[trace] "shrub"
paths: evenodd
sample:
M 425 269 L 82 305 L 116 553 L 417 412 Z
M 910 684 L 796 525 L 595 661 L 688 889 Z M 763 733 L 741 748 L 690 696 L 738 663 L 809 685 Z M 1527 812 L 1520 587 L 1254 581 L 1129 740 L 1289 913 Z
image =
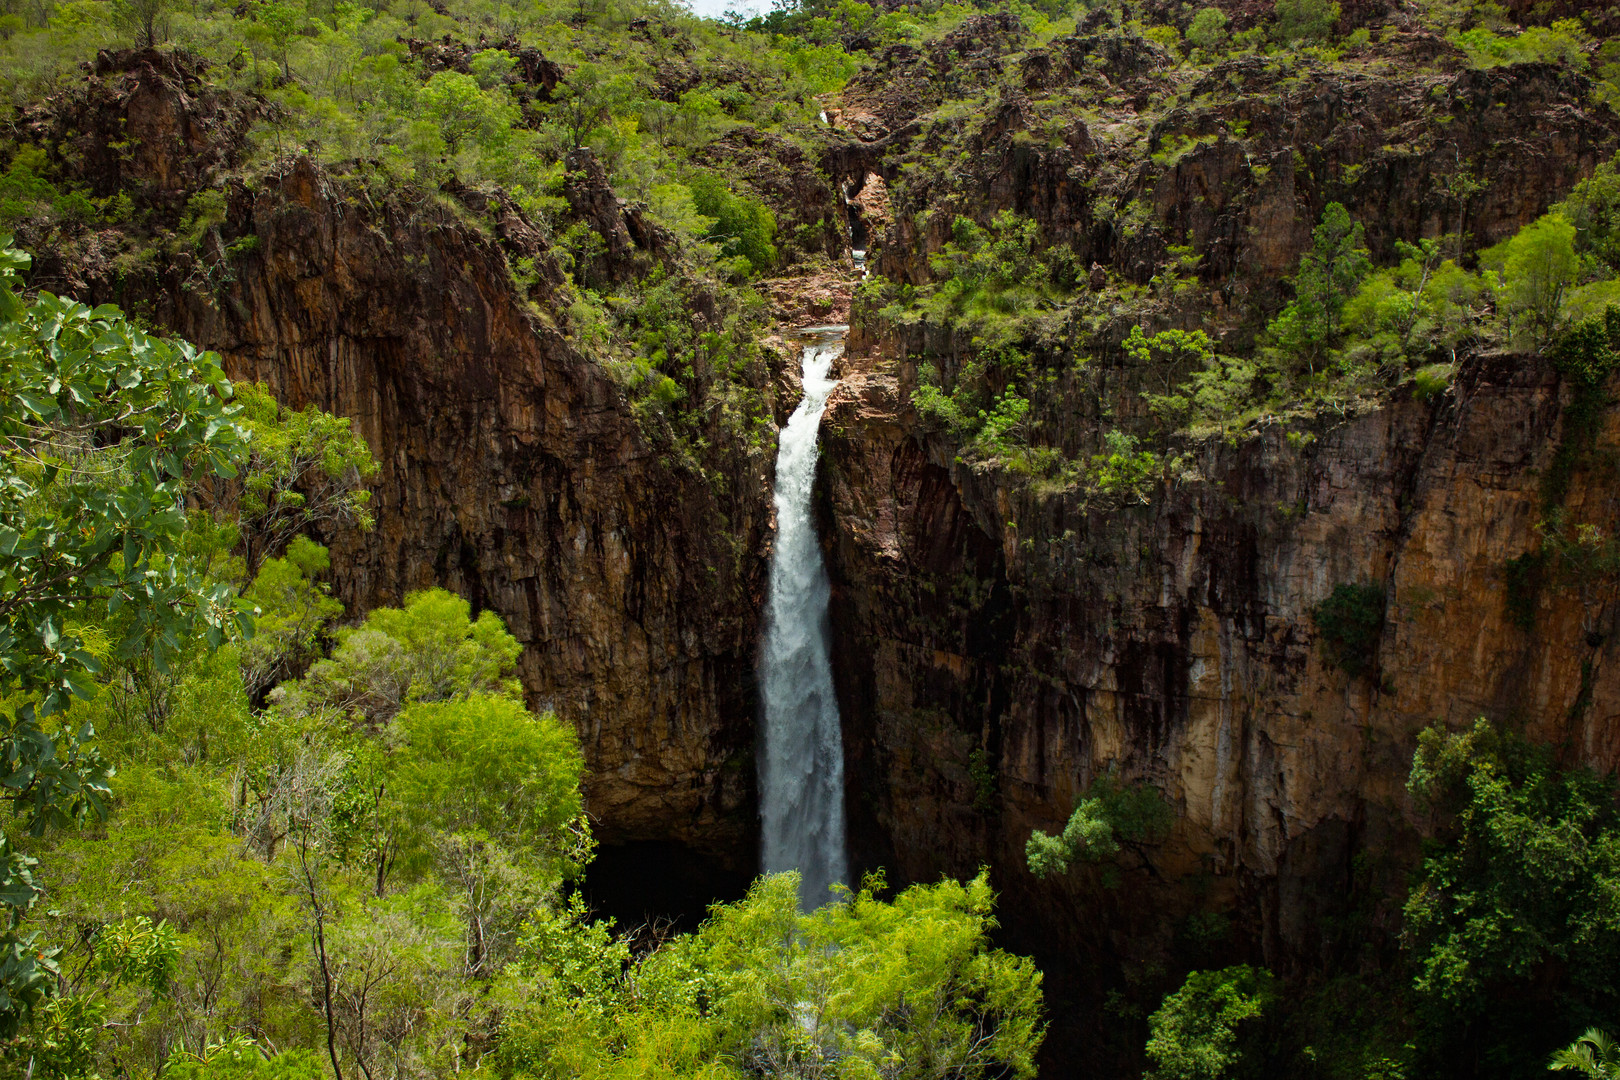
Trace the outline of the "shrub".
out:
M 1116 429 L 1105 433 L 1103 450 L 1091 458 L 1090 487 L 1097 494 L 1126 501 L 1147 502 L 1149 490 L 1155 483 L 1161 462 L 1159 456 L 1151 451 L 1139 449 L 1137 437 Z
M 1227 42 L 1229 19 L 1219 8 L 1207 7 L 1202 9 L 1195 15 L 1184 36 L 1187 42 L 1197 48 L 1211 52 L 1217 50 Z
M 1330 661 L 1351 676 L 1357 676 L 1368 670 L 1374 662 L 1377 642 L 1384 621 L 1385 591 L 1382 586 L 1369 584 L 1341 584 L 1313 610 L 1313 620 Z
M 0 229 L 28 221 L 50 224 L 65 220 L 93 223 L 99 218 L 95 206 L 82 191 L 62 191 L 41 175 L 46 166 L 46 156 L 43 150 L 25 147 L 16 153 L 8 170 L 0 176 Z
M 1273 30 L 1277 39 L 1284 42 L 1307 40 L 1319 41 L 1327 39 L 1340 15 L 1340 5 L 1330 0 L 1276 0 Z
M 1413 394 L 1418 400 L 1426 401 L 1445 393 L 1451 386 L 1456 373 L 1456 366 L 1449 364 L 1430 364 L 1419 369 L 1413 374 Z
M 1589 63 L 1585 50 L 1591 40 L 1577 19 L 1565 19 L 1554 22 L 1550 27 L 1533 27 L 1516 34 L 1502 34 L 1485 27 L 1450 34 L 1449 40 L 1464 52 L 1472 66 L 1481 68 L 1529 62 L 1563 62 L 1578 70 L 1585 70 Z
M 1270 973 L 1242 965 L 1217 971 L 1191 972 L 1181 988 L 1168 996 L 1149 1020 L 1150 1037 L 1145 1050 L 1154 1066 L 1148 1073 L 1149 1080 L 1222 1080 L 1244 1055 L 1239 1045 L 1239 1027 L 1259 1018 L 1276 997 Z
M 746 260 L 735 267 L 746 275 L 766 271 L 775 265 L 778 253 L 774 243 L 777 226 L 774 216 L 762 202 L 733 192 L 721 178 L 711 173 L 698 173 L 687 182 L 697 214 L 715 221 L 705 235 L 720 244 L 722 257 L 733 260 Z

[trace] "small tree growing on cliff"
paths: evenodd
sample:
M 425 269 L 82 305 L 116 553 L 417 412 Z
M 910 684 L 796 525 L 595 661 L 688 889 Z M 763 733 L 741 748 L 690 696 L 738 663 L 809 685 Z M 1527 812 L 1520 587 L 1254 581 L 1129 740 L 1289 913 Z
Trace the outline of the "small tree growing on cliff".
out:
M 1286 42 L 1327 40 L 1340 16 L 1340 5 L 1330 0 L 1276 0 L 1274 34 L 1279 41 Z
M 1223 1080 L 1245 1057 L 1241 1036 L 1245 1029 L 1251 1029 L 1277 997 L 1274 980 L 1268 972 L 1242 965 L 1217 971 L 1192 971 L 1180 989 L 1168 995 L 1149 1021 L 1150 1037 L 1145 1050 L 1154 1067 L 1148 1072 L 1148 1080 Z
M 1268 326 L 1268 335 L 1278 350 L 1305 363 L 1313 374 L 1339 334 L 1343 308 L 1371 267 L 1362 225 L 1354 221 L 1342 203 L 1328 203 L 1313 234 L 1313 248 L 1306 253 L 1293 280 L 1296 296 Z
M 569 147 L 577 149 L 586 145 L 592 136 L 611 116 L 617 88 L 600 66 L 593 64 L 580 64 L 558 87 L 551 113 L 566 133 Z
M 1481 265 L 1491 272 L 1486 278 L 1492 285 L 1507 337 L 1537 350 L 1553 340 L 1562 315 L 1565 295 L 1579 278 L 1580 260 L 1575 249 L 1576 228 L 1561 211 L 1554 211 L 1516 233 L 1513 237 L 1481 253 Z
M 1060 835 L 1053 836 L 1037 829 L 1026 844 L 1026 857 L 1030 870 L 1039 878 L 1067 873 L 1074 861 L 1098 863 L 1110 860 L 1124 850 L 1132 851 L 1144 869 L 1154 872 L 1145 848 L 1161 839 L 1173 823 L 1173 810 L 1157 789 L 1144 783 L 1125 784 L 1119 781 L 1114 769 L 1097 779 L 1084 793 Z
M 1221 48 L 1227 41 L 1229 20 L 1225 13 L 1218 8 L 1206 7 L 1197 12 L 1186 31 L 1185 40 L 1197 49 L 1212 53 Z
M 1375 584 L 1341 584 L 1312 611 L 1312 619 L 1322 639 L 1325 654 L 1329 661 L 1351 676 L 1357 676 L 1371 669 L 1375 661 L 1379 635 L 1384 624 L 1385 588 Z

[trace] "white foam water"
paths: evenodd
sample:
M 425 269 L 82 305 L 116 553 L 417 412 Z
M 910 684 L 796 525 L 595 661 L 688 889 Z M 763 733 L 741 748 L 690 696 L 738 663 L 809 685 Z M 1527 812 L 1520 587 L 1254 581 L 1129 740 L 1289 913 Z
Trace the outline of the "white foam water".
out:
M 802 358 L 804 396 L 780 436 L 774 495 L 778 531 L 769 574 L 769 598 L 760 664 L 764 719 L 759 769 L 763 869 L 766 874 L 796 869 L 801 873 L 800 907 L 809 911 L 832 899 L 831 887 L 846 880 L 843 761 L 840 719 L 831 674 L 828 609 L 830 585 L 813 523 L 812 500 L 820 419 L 836 380 L 830 378 L 832 364 L 843 351 L 842 334 L 834 340 L 820 339 L 805 345 Z

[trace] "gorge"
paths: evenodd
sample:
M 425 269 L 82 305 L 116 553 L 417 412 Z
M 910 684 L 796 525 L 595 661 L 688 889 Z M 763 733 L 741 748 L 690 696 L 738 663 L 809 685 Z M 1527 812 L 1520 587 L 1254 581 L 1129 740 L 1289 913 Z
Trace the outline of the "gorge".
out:
M 1589 5 L 867 4 L 845 0 L 711 23 L 664 4 L 290 6 L 288 34 L 268 7 L 168 12 L 177 45 L 135 41 L 97 5 L 10 33 L 3 226 L 32 257 L 25 289 L 120 305 L 143 325 L 218 352 L 229 378 L 348 420 L 376 458 L 367 530 L 316 521 L 345 628 L 435 586 L 502 620 L 525 704 L 577 734 L 593 861 L 581 874 L 589 904 L 625 928 L 698 925 L 712 901 L 741 901 L 760 871 L 803 870 L 803 909 L 879 870 L 890 890 L 989 873 L 998 945 L 1044 973 L 1042 1076 L 1143 1076 L 1149 1023 L 1190 972 L 1261 968 L 1285 986 L 1257 1043 L 1286 1048 L 1221 1075 L 1529 1076 L 1528 1056 L 1463 1054 L 1523 993 L 1536 1062 L 1606 1016 L 1614 993 L 1565 994 L 1569 955 L 1538 954 L 1479 993 L 1486 1003 L 1427 1045 L 1416 1028 L 1412 883 L 1463 815 L 1423 800 L 1411 780 L 1423 731 L 1466 733 L 1483 717 L 1573 775 L 1620 768 L 1620 679 L 1616 679 L 1620 424 L 1611 396 L 1620 255 L 1620 71 L 1614 14 Z M 1114 851 L 1042 877 L 1027 845 L 1111 792 L 1151 793 L 1169 824 L 1135 834 L 1107 819 Z M 848 321 L 847 337 L 801 339 L 797 327 Z M 35 37 L 73 62 L 23 64 Z M 494 1055 L 496 1020 L 457 1044 Z M 300 664 L 339 644 L 335 622 Z M 444 1075 L 441 1058 L 393 1075 Z

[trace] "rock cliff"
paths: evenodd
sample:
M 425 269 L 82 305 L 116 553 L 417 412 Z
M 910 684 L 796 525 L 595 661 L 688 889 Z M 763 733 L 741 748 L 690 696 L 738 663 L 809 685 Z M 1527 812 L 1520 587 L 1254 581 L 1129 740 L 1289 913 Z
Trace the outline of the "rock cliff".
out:
M 459 192 L 463 206 L 408 193 L 384 196 L 301 158 L 282 163 L 248 186 L 225 171 L 239 162 L 256 102 L 212 90 L 201 70 L 176 53 L 104 54 L 84 85 L 25 114 L 19 127 L 101 194 L 133 191 L 174 232 L 191 197 L 222 184 L 224 219 L 194 245 L 171 244 L 132 263 L 136 241 L 113 228 L 62 240 L 41 254 L 35 284 L 124 307 L 221 355 L 232 378 L 262 381 L 293 408 L 310 404 L 353 419 L 382 466 L 374 486 L 375 532 L 330 535 L 337 590 L 353 612 L 400 601 L 406 590 L 440 584 L 499 614 L 525 647 L 519 670 L 533 703 L 555 709 L 578 727 L 588 762 L 586 803 L 605 846 L 651 841 L 678 845 L 723 871 L 752 875 L 754 852 L 754 657 L 768 540 L 771 444 L 748 448 L 715 431 L 716 451 L 703 462 L 681 456 L 636 418 L 620 385 L 572 340 L 547 243 L 517 209 L 478 192 Z M 612 194 L 595 162 L 582 162 L 568 197 L 607 239 L 597 272 L 609 279 L 629 272 L 658 237 Z M 535 282 L 524 293 L 514 282 L 510 260 L 535 259 Z M 493 238 L 474 224 L 466 206 L 496 223 Z M 750 375 L 768 394 L 775 375 L 762 367 Z
M 1417 731 L 1437 720 L 1462 725 L 1479 716 L 1523 724 L 1533 737 L 1564 746 L 1567 756 L 1607 769 L 1620 763 L 1620 679 L 1615 679 L 1615 582 L 1542 594 L 1530 630 L 1518 625 L 1508 601 L 1506 563 L 1536 546 L 1541 476 L 1558 447 L 1565 386 L 1543 360 L 1510 354 L 1471 361 L 1447 399 L 1403 402 L 1323 428 L 1303 448 L 1276 431 L 1236 447 L 1213 444 L 1198 456 L 1202 477 L 1144 505 L 1109 509 L 1012 488 L 954 461 L 951 447 L 918 432 L 893 362 L 850 372 L 826 418 L 825 521 L 829 528 L 838 652 L 861 861 L 922 879 L 991 864 L 1011 896 L 1009 922 L 1032 916 L 1049 928 L 1084 926 L 1084 884 L 1038 884 L 1022 865 L 1030 830 L 1060 827 L 1080 791 L 1113 763 L 1160 786 L 1178 809 L 1178 833 L 1129 888 L 1151 892 L 1161 917 L 1236 904 L 1253 939 L 1279 969 L 1322 947 L 1324 910 L 1361 889 L 1351 857 L 1374 836 L 1384 848 L 1408 845 L 1418 824 L 1402 789 Z M 1311 611 L 1338 583 L 1376 583 L 1386 600 L 1374 671 L 1350 678 L 1323 656 Z M 1606 469 L 1578 482 L 1567 505 L 1583 521 L 1616 522 L 1620 504 Z M 1620 418 L 1608 415 L 1598 452 L 1620 448 Z
M 1056 994 L 1092 1002 L 1173 961 L 1203 966 L 1255 957 L 1281 973 L 1391 944 L 1404 877 L 1426 825 L 1403 789 L 1418 731 L 1490 716 L 1562 748 L 1566 761 L 1620 766 L 1620 678 L 1616 678 L 1616 581 L 1599 573 L 1577 585 L 1512 596 L 1510 562 L 1539 547 L 1545 478 L 1561 443 L 1572 390 L 1542 358 L 1492 354 L 1468 358 L 1450 392 L 1425 401 L 1404 390 L 1369 411 L 1183 446 L 1191 467 L 1140 504 L 1117 505 L 964 460 L 962 447 L 911 406 L 921 364 L 959 372 L 977 347 L 970 331 L 856 302 L 846 376 L 825 417 L 822 519 L 835 591 L 833 617 L 858 863 L 917 881 L 992 866 L 1010 936 L 1037 954 Z M 1466 247 L 1495 243 L 1531 221 L 1613 151 L 1620 125 L 1579 77 L 1546 65 L 1354 78 L 1304 65 L 1284 78 L 1261 61 L 1236 60 L 1178 91 L 1155 44 L 1127 36 L 1067 38 L 1012 56 L 1018 28 L 1003 17 L 981 16 L 932 51 L 895 50 L 849 88 L 845 115 L 865 150 L 851 160 L 892 180 L 894 224 L 875 246 L 886 278 L 923 286 L 961 214 L 986 225 L 1000 209 L 1028 215 L 1102 281 L 1151 282 L 1153 324 L 1203 328 L 1235 350 L 1247 349 L 1327 201 L 1344 202 L 1386 259 L 1396 240 L 1466 231 Z M 1060 830 L 1081 791 L 1110 768 L 1161 789 L 1177 811 L 1175 833 L 1110 884 L 1091 871 L 1041 883 L 1024 866 L 1031 830 Z M 1054 335 L 1089 365 L 1040 417 L 1046 437 L 1072 454 L 1095 450 L 1105 422 L 1143 416 L 1144 376 L 1117 347 L 1141 309 L 1124 318 L 1104 311 L 1086 333 Z M 1313 618 L 1315 607 L 1342 584 L 1371 585 L 1382 598 L 1383 624 L 1371 669 L 1352 678 L 1329 662 Z M 1611 535 L 1620 523 L 1612 466 L 1620 420 L 1611 407 L 1566 509 Z M 921 120 L 973 67 L 1020 71 L 1028 92 L 981 114 Z M 1190 302 L 1159 286 L 1173 243 L 1201 258 Z M 1056 1020 L 1050 1052 L 1060 1061 L 1081 1040 L 1069 1015 Z M 1096 105 L 1054 117 L 1051 96 L 1080 87 Z M 1215 914 L 1234 920 L 1210 941 L 1188 932 Z M 1443 42 L 1414 38 L 1401 48 L 1445 51 Z

